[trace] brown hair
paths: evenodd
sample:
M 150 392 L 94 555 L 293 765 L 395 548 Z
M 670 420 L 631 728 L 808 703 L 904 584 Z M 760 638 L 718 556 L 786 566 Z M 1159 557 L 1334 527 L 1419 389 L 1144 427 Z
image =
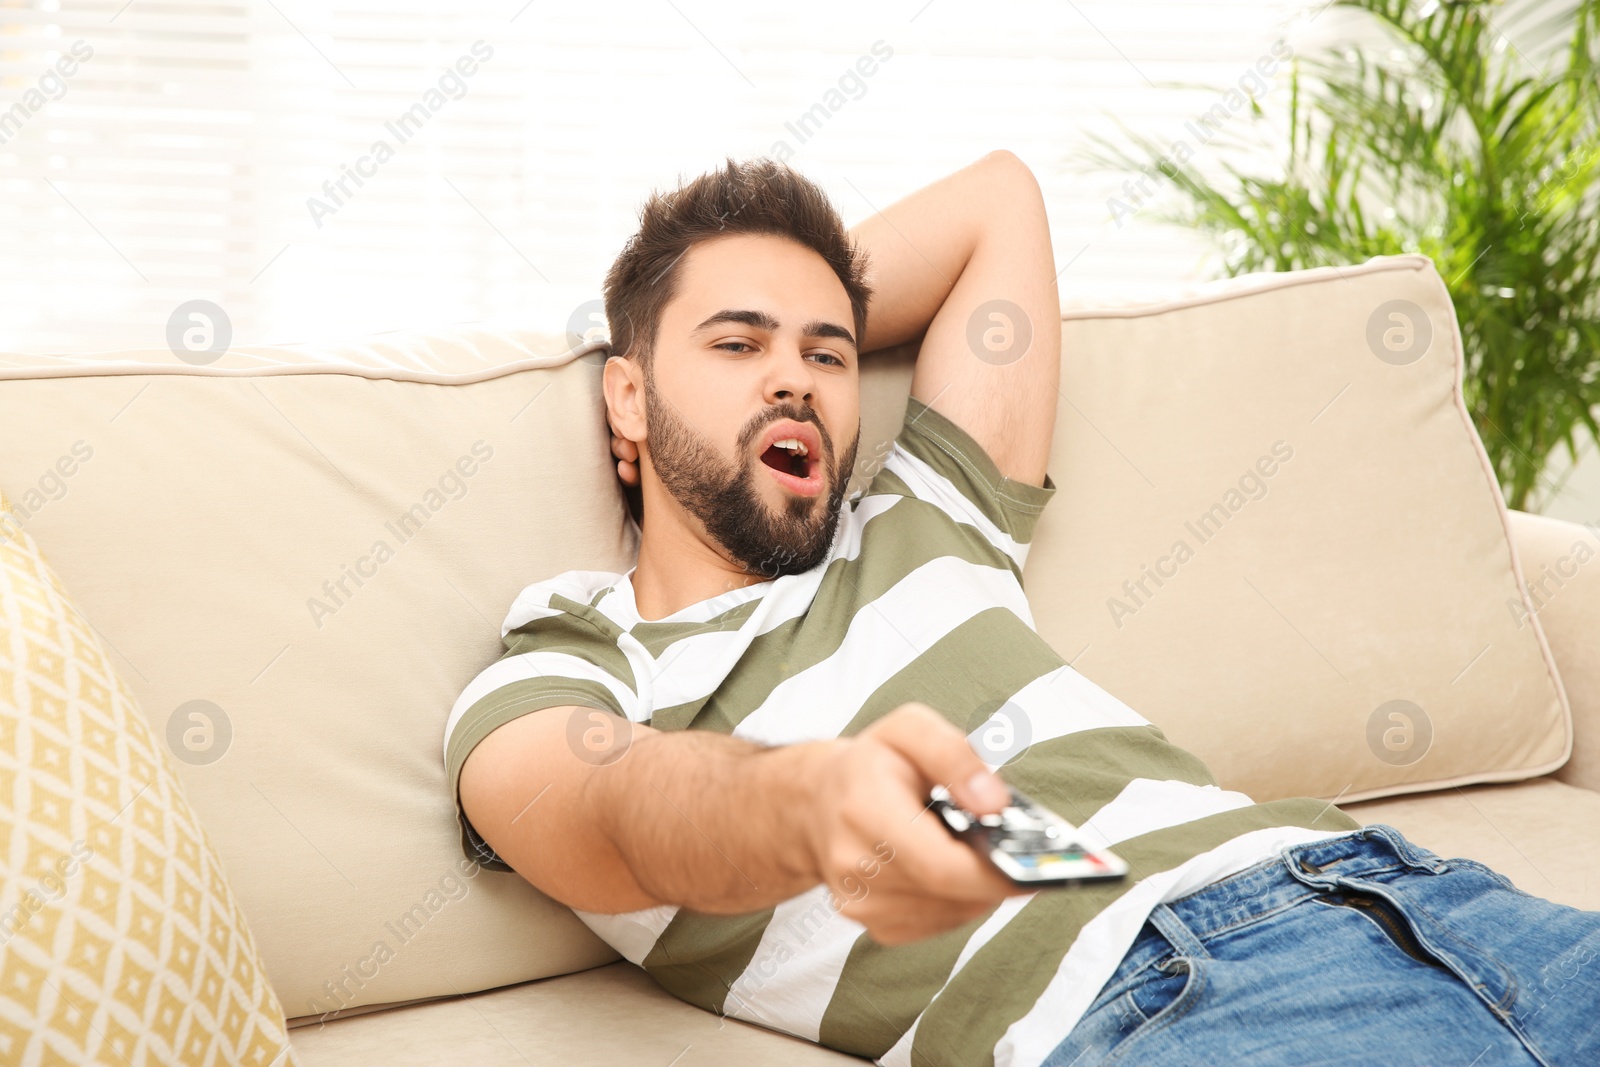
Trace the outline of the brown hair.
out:
M 641 208 L 639 231 L 628 240 L 605 277 L 604 301 L 612 354 L 635 359 L 649 373 L 663 309 L 675 295 L 679 263 L 690 248 L 702 240 L 732 234 L 769 234 L 789 238 L 817 252 L 839 278 L 851 302 L 858 346 L 863 338 L 871 289 L 865 282 L 866 255 L 852 244 L 840 217 L 823 189 L 784 163 L 762 157 L 741 162 L 728 158 L 723 169 L 710 171 L 673 191 L 654 193 Z

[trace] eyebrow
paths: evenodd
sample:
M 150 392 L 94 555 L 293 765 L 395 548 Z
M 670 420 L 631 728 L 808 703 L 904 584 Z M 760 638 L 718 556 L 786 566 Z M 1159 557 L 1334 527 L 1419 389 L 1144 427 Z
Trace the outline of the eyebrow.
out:
M 752 309 L 724 309 L 715 313 L 696 326 L 692 332 L 697 334 L 714 326 L 729 323 L 736 323 L 774 333 L 782 326 L 777 319 L 765 311 Z M 801 329 L 802 336 L 840 339 L 849 343 L 853 349 L 857 346 L 853 334 L 843 326 L 823 320 L 814 320 L 803 325 Z

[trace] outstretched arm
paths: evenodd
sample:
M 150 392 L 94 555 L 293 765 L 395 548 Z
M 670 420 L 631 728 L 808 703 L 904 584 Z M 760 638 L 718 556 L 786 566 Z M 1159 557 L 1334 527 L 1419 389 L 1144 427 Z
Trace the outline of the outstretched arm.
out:
M 835 895 L 842 915 L 860 922 L 881 943 L 901 943 L 947 930 L 986 913 L 1007 896 L 1027 891 L 1009 882 L 967 845 L 957 842 L 924 807 L 930 786 L 943 783 L 969 811 L 997 812 L 1006 800 L 1005 787 L 974 753 L 962 732 L 926 705 L 903 705 L 852 737 L 767 748 L 701 729 L 666 732 L 616 719 L 615 729 L 632 733 L 620 759 L 598 766 L 579 756 L 568 739 L 569 716 L 607 713 L 578 708 L 550 708 L 523 716 L 494 730 L 469 754 L 461 773 L 460 800 L 473 825 L 512 868 L 552 898 L 584 911 L 616 914 L 670 903 L 709 914 L 732 914 L 769 908 L 821 882 Z

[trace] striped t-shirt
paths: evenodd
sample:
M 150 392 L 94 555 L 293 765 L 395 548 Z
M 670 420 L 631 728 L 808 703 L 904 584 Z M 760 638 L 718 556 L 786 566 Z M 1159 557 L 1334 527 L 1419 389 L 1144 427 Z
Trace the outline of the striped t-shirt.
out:
M 1036 519 L 1056 490 L 1005 478 L 979 443 L 948 418 L 912 397 L 904 427 L 868 488 L 845 505 L 827 559 L 809 571 L 735 589 L 649 622 L 638 614 L 629 573 L 571 571 L 522 591 L 503 625 L 506 654 L 469 684 L 450 714 L 443 751 L 468 856 L 493 869 L 509 870 L 461 813 L 456 785 L 470 750 L 497 726 L 544 707 L 571 705 L 606 709 L 660 730 L 709 729 L 772 745 L 852 735 L 907 700 L 925 702 L 963 729 L 1000 775 L 1123 857 L 1132 869 L 1124 884 L 1041 891 L 1008 899 L 980 920 L 908 945 L 882 947 L 834 908 L 821 885 L 763 912 L 715 917 L 668 905 L 615 916 L 577 912 L 587 925 L 671 993 L 699 1006 L 894 1065 L 1038 1065 L 1069 1032 L 1119 963 L 1153 906 L 1271 857 L 1288 845 L 1347 832 L 1360 825 L 1325 801 L 1299 797 L 1259 805 L 1243 794 L 1220 789 L 1201 760 L 1167 741 L 1162 731 L 1074 670 L 1036 633 L 1021 579 Z

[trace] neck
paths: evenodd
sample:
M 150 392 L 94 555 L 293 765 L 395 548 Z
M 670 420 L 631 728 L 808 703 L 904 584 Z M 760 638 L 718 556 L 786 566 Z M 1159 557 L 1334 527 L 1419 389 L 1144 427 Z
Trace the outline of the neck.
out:
M 768 580 L 759 574 L 751 574 L 716 551 L 692 525 L 694 520 L 661 493 L 647 500 L 648 526 L 641 538 L 637 564 L 632 577 L 636 609 L 644 621 L 659 620 L 686 607 L 737 588 L 741 588 Z

